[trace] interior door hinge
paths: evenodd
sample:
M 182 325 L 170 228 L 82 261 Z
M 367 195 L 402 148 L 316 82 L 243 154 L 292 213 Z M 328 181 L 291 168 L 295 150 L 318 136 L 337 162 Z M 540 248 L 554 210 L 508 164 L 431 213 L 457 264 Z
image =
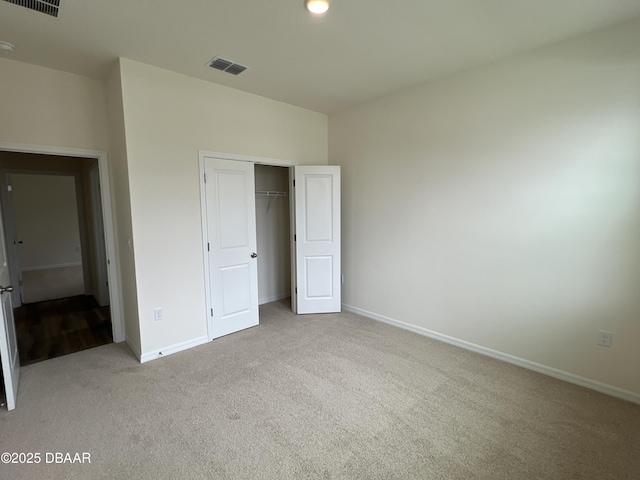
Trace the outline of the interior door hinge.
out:
M 207 177 L 205 172 L 204 175 L 204 183 L 207 183 Z
M 295 178 L 293 181 L 293 187 L 297 186 L 295 184 Z
M 294 234 L 294 241 L 297 241 L 297 236 L 298 235 Z
M 214 315 L 214 311 L 212 307 L 211 309 L 211 315 L 213 318 Z
M 295 292 L 297 295 L 298 291 L 297 287 L 295 287 L 295 288 Z
M 7 185 L 7 188 L 9 192 L 12 192 L 12 185 Z
M 210 251 L 210 245 L 211 244 L 207 243 L 207 251 Z

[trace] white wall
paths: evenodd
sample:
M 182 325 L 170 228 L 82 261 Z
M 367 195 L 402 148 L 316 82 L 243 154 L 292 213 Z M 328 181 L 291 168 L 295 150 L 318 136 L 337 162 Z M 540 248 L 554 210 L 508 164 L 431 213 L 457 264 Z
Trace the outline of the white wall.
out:
M 120 66 L 118 62 L 106 81 L 106 94 L 108 109 L 108 125 L 111 144 L 110 155 L 110 170 L 112 178 L 115 205 L 116 231 L 116 249 L 119 262 L 119 271 L 122 294 L 122 306 L 124 315 L 125 333 L 126 342 L 139 358 L 141 354 L 141 339 L 138 310 L 137 284 L 134 251 L 130 249 L 128 240 L 133 238 L 131 214 L 131 204 L 126 141 L 124 119 L 124 112 Z
M 256 216 L 258 260 L 258 287 L 260 304 L 266 303 L 290 296 L 291 290 L 291 260 L 289 196 L 272 197 L 257 195 L 256 200 Z M 272 191 L 289 193 L 289 168 L 263 165 L 255 165 L 255 183 L 256 191 Z
M 18 238 L 23 242 L 19 249 L 22 270 L 32 270 L 77 265 L 81 265 L 82 260 L 75 180 L 74 176 L 21 174 L 11 174 L 12 195 L 15 217 L 15 224 Z
M 343 242 L 344 302 L 349 305 L 640 394 L 640 184 L 640 22 L 636 21 L 569 41 L 533 53 L 401 92 L 330 116 L 330 163 L 343 166 Z M 613 331 L 613 347 L 596 346 L 598 329 Z
M 106 150 L 109 146 L 108 142 L 107 121 L 104 86 L 102 81 L 74 74 L 0 58 L 0 138 L 0 142 L 8 142 L 41 145 Z
M 198 149 L 274 158 L 312 164 L 327 164 L 327 119 L 324 115 L 121 58 L 120 64 L 128 174 L 131 196 L 132 229 L 142 353 L 147 356 L 172 346 L 200 341 L 207 336 L 207 317 L 204 286 L 204 262 L 202 248 Z M 155 322 L 153 314 L 154 307 L 164 308 L 164 320 Z

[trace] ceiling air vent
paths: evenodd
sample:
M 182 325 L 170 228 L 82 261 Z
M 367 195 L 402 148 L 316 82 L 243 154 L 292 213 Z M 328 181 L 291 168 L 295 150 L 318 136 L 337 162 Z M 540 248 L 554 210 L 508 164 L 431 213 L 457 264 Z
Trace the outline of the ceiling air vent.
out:
M 59 10 L 60 4 L 60 0 L 4 0 L 4 1 L 46 14 L 54 17 L 58 17 Z
M 234 62 L 217 56 L 211 60 L 208 65 L 212 68 L 229 73 L 234 75 L 238 75 L 248 69 L 248 67 Z

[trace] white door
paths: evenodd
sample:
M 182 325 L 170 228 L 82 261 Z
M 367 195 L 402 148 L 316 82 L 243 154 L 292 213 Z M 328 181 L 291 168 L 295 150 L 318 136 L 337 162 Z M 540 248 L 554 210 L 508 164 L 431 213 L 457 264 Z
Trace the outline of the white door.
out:
M 257 325 L 259 321 L 258 302 L 258 284 L 257 267 L 254 165 L 249 162 L 204 158 L 205 181 L 206 220 L 208 251 L 208 262 L 210 291 L 209 296 L 212 308 L 209 324 L 210 339 L 215 338 Z
M 296 313 L 328 313 L 341 311 L 341 262 L 340 209 L 340 166 L 295 166 L 294 170 L 295 248 L 295 279 L 293 307 Z
M 3 240 L 7 242 L 5 246 L 10 265 L 11 283 L 14 287 L 12 300 L 14 308 L 20 307 L 24 297 L 22 275 L 22 270 L 20 262 L 20 250 L 23 243 L 19 238 L 16 230 L 15 213 L 15 209 L 13 199 L 13 194 L 12 179 L 10 174 L 6 174 L 4 181 L 6 188 L 3 188 L 2 195 L 2 202 L 3 228 L 6 235 Z
M 6 393 L 7 409 L 12 411 L 15 407 L 18 388 L 20 368 L 16 331 L 13 314 L 12 297 L 10 293 L 13 289 L 10 285 L 10 275 L 8 266 L 3 227 L 1 213 L 0 216 L 0 322 L 2 325 L 0 328 L 0 358 L 2 365 L 2 371 Z

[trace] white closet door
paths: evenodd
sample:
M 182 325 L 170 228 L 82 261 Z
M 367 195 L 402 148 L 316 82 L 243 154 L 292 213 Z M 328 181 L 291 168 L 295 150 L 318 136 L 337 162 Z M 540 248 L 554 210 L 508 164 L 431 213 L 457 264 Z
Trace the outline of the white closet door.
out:
M 205 158 L 207 235 L 209 247 L 208 258 L 211 291 L 210 295 L 212 306 L 210 329 L 210 339 L 215 338 L 257 325 L 259 324 L 257 265 L 254 167 L 253 163 L 247 162 Z
M 295 294 L 294 306 L 297 313 L 324 313 L 341 312 L 341 257 L 340 214 L 340 166 L 295 166 L 294 170 L 295 218 Z
M 2 216 L 0 214 L 0 334 L 0 358 L 5 388 L 6 396 L 7 409 L 11 410 L 15 409 L 20 372 L 20 366 L 16 332 L 13 314 L 12 297 L 10 293 L 13 289 L 10 285 L 10 278 L 5 243 L 2 220 Z

